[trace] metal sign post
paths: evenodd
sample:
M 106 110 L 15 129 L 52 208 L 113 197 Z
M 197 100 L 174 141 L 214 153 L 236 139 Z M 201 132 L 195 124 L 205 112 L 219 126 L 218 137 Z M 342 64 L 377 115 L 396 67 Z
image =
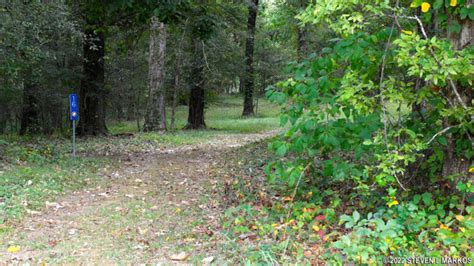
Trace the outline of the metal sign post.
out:
M 70 120 L 72 121 L 73 133 L 72 139 L 73 139 L 73 155 L 75 158 L 76 154 L 76 142 L 75 137 L 76 121 L 77 121 L 79 117 L 78 106 L 78 98 L 76 94 L 71 94 L 69 95 L 70 111 Z

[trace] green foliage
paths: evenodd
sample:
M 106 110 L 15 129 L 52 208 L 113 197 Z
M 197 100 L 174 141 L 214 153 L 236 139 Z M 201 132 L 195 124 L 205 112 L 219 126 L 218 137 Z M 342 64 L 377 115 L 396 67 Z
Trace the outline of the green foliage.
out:
M 381 262 L 384 257 L 392 256 L 401 257 L 410 257 L 422 255 L 429 257 L 471 257 L 471 251 L 473 228 L 472 217 L 473 207 L 465 207 L 465 216 L 454 213 L 463 206 L 457 206 L 460 200 L 458 196 L 447 198 L 437 195 L 436 201 L 432 201 L 433 194 L 427 193 L 421 195 L 416 195 L 408 202 L 389 208 L 381 208 L 374 213 L 370 212 L 366 217 L 361 217 L 356 210 L 352 216 L 344 215 L 340 216 L 340 222 L 346 229 L 350 229 L 351 233 L 343 236 L 332 245 L 341 250 L 347 255 L 349 260 L 361 263 L 370 263 Z M 341 255 L 327 254 L 329 260 L 342 262 Z
M 336 187 L 348 189 L 342 192 L 352 215 L 342 214 L 339 219 L 351 233 L 338 235 L 337 240 L 330 246 L 346 256 L 349 261 L 363 263 L 375 263 L 385 256 L 412 256 L 417 254 L 439 257 L 448 255 L 469 257 L 472 241 L 469 231 L 472 215 L 472 198 L 464 191 L 471 190 L 472 181 L 464 182 L 471 175 L 473 154 L 472 137 L 474 130 L 472 100 L 472 86 L 474 74 L 472 48 L 456 50 L 445 35 L 423 38 L 425 30 L 423 22 L 432 22 L 428 10 L 423 9 L 424 18 L 409 15 L 422 4 L 416 1 L 409 7 L 391 7 L 387 1 L 319 1 L 310 5 L 298 17 L 303 23 L 326 24 L 340 37 L 334 39 L 316 56 L 288 67 L 289 78 L 276 84 L 266 95 L 270 100 L 282 106 L 281 125 L 288 125 L 288 130 L 268 147 L 280 158 L 269 164 L 266 170 L 270 180 L 303 190 L 314 189 L 321 194 Z M 453 5 L 446 1 L 447 13 L 456 14 L 466 7 L 463 1 Z M 422 35 L 408 31 L 398 32 L 395 27 L 398 22 L 402 28 L 422 27 Z M 439 25 L 452 35 L 454 23 L 444 24 L 441 12 Z M 448 158 L 457 161 L 453 164 L 464 166 L 452 171 Z M 458 190 L 453 195 L 442 190 L 449 187 L 452 192 L 457 183 Z M 440 11 L 440 3 L 435 3 L 435 9 Z M 455 216 L 458 213 L 465 213 L 466 217 Z M 335 254 L 328 254 L 328 260 Z M 341 255 L 338 262 L 344 262 Z

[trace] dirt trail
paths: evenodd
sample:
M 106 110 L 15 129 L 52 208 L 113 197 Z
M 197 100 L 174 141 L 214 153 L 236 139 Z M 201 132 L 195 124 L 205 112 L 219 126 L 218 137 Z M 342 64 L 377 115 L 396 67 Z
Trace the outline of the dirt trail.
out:
M 48 208 L 40 214 L 27 216 L 4 241 L 22 246 L 20 252 L 11 254 L 0 250 L 0 260 L 7 263 L 16 262 L 39 262 L 75 264 L 98 264 L 135 263 L 171 264 L 170 255 L 182 252 L 189 256 L 184 263 L 200 263 L 203 258 L 214 257 L 214 264 L 225 261 L 223 243 L 225 237 L 219 233 L 219 216 L 222 211 L 219 207 L 219 184 L 221 177 L 216 166 L 222 158 L 222 154 L 230 149 L 269 137 L 277 132 L 267 132 L 259 134 L 240 134 L 217 136 L 205 143 L 166 150 L 151 154 L 140 154 L 122 163 L 121 167 L 104 178 L 98 187 L 72 193 L 54 203 L 48 204 Z

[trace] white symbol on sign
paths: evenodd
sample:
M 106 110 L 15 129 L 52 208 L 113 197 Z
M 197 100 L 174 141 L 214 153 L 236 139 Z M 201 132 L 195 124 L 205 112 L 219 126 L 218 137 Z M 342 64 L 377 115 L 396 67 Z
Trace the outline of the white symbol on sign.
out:
M 77 115 L 77 113 L 75 112 L 73 112 L 71 113 L 72 117 L 76 117 Z
M 73 97 L 73 102 L 71 104 L 72 107 L 76 107 L 76 103 Z

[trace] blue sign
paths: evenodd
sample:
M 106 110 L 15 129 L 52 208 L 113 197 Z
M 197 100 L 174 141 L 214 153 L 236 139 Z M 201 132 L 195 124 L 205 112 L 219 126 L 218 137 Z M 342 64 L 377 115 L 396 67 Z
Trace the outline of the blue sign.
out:
M 69 95 L 70 111 L 70 120 L 73 121 L 77 121 L 79 117 L 78 100 L 77 94 L 71 94 Z

